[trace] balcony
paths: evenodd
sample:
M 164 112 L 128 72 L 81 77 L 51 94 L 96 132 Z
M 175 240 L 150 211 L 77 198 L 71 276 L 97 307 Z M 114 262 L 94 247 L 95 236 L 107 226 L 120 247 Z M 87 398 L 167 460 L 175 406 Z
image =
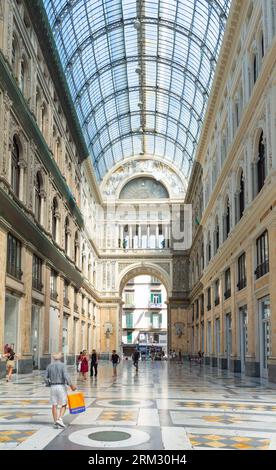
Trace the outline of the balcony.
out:
M 21 280 L 23 273 L 20 267 L 17 266 L 13 264 L 9 263 L 7 265 L 7 273 L 14 277 L 15 278 L 19 280 Z
M 229 298 L 230 296 L 231 298 L 231 289 L 227 289 L 224 294 L 224 296 L 225 300 Z
M 247 282 L 246 278 L 243 278 L 239 280 L 237 284 L 238 291 L 239 290 L 241 290 L 246 287 L 247 283 Z
M 257 267 L 255 271 L 256 279 L 258 279 L 269 272 L 269 262 L 267 259 L 266 261 L 259 265 Z
M 150 302 L 149 302 L 148 306 L 150 307 L 148 308 L 155 309 L 161 309 L 162 307 L 162 303 Z
M 33 289 L 37 290 L 38 291 L 42 292 L 43 288 L 43 285 L 39 279 L 35 278 L 33 278 L 32 281 L 32 285 Z
M 77 304 L 75 302 L 74 305 L 74 311 L 77 312 L 79 311 L 79 308 Z

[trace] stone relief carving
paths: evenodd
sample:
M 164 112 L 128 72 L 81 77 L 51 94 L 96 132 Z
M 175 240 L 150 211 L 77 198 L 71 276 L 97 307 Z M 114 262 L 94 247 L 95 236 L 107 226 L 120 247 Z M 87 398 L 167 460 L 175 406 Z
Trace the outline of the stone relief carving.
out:
M 121 165 L 110 177 L 103 188 L 103 196 L 115 196 L 118 188 L 124 179 L 136 174 L 145 173 L 148 175 L 152 175 L 155 179 L 165 183 L 170 189 L 172 195 L 176 196 L 180 196 L 184 195 L 186 190 L 179 176 L 166 164 L 162 162 L 150 160 L 134 160 Z
M 168 263 L 158 263 L 158 266 L 161 268 L 169 274 L 170 274 L 170 264 Z
M 189 289 L 189 270 L 188 259 L 186 258 L 182 258 L 180 259 L 178 258 L 173 260 L 173 290 L 180 291 L 188 291 Z
M 118 266 L 118 271 L 119 273 L 126 268 L 126 267 L 131 265 L 131 263 L 119 263 Z

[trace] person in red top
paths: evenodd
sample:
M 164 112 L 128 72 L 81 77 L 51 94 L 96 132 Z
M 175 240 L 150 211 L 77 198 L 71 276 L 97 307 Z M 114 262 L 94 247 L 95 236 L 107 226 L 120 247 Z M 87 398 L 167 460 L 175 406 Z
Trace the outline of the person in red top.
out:
M 84 380 L 87 380 L 87 375 L 86 377 L 88 370 L 88 364 L 89 358 L 86 350 L 84 350 L 81 355 L 80 360 L 81 365 L 80 367 L 80 371 L 82 376 Z

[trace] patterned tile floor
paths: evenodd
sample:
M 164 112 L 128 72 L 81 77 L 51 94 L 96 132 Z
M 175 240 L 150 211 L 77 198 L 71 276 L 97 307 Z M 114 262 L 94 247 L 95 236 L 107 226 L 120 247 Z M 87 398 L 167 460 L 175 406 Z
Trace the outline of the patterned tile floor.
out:
M 85 393 L 87 411 L 79 415 L 71 415 L 67 412 L 64 419 L 67 426 L 65 430 L 53 428 L 49 398 L 49 389 L 44 386 L 42 372 L 36 372 L 27 376 L 14 376 L 11 384 L 0 380 L 0 450 L 11 449 L 138 449 L 169 450 L 202 449 L 263 450 L 276 449 L 276 385 L 224 371 L 195 365 L 190 368 L 187 364 L 169 363 L 141 363 L 138 375 L 129 361 L 120 364 L 117 378 L 113 378 L 110 364 L 103 361 L 99 366 L 98 378 L 90 378 L 85 382 L 81 381 L 73 367 L 68 369 L 79 389 Z

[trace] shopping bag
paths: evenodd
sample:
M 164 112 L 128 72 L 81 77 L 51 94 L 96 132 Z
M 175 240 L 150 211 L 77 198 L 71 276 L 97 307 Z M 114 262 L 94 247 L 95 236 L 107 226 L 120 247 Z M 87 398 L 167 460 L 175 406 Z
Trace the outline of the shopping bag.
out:
M 76 414 L 81 413 L 85 411 L 85 404 L 84 397 L 83 393 L 79 392 L 77 393 L 68 395 L 68 403 L 70 414 Z
M 80 372 L 81 370 L 81 362 L 79 362 L 77 367 L 77 371 Z

